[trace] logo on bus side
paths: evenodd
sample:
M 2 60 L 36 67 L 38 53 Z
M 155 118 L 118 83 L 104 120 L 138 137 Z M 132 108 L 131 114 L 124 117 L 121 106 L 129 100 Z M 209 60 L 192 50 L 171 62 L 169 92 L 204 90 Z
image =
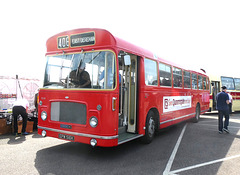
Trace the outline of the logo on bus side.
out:
M 190 108 L 192 107 L 191 103 L 192 99 L 191 101 L 191 96 L 165 96 L 167 97 L 163 97 L 163 111 L 164 113 L 167 112 L 175 111 L 185 109 Z

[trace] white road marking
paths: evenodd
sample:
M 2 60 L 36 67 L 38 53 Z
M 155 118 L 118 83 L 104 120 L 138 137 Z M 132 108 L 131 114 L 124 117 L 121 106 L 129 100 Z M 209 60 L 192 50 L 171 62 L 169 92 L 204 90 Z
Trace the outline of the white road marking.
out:
M 163 173 L 163 175 L 176 175 L 176 173 L 178 173 L 189 170 L 205 166 L 221 162 L 228 160 L 235 159 L 240 157 L 240 154 L 238 155 L 228 157 L 220 159 L 219 159 L 212 161 L 199 164 L 195 165 L 194 165 L 187 167 L 172 171 L 170 171 L 174 160 L 180 144 L 183 137 L 184 133 L 186 129 L 187 123 L 186 123 L 180 135 L 172 153 L 167 164 L 165 169 Z M 239 128 L 239 127 L 229 126 L 232 128 L 240 129 Z M 215 125 L 207 124 L 201 124 L 204 125 L 214 126 Z
M 191 166 L 176 170 L 169 172 L 169 174 L 172 174 L 170 175 L 177 173 L 183 172 L 184 171 L 189 170 L 200 167 L 209 165 L 214 164 L 220 162 L 226 161 L 227 160 L 234 159 L 240 157 L 240 153 L 239 155 L 231 156 L 229 157 L 216 160 L 204 163 Z
M 183 129 L 182 130 L 182 131 L 180 135 L 176 144 L 172 153 L 165 169 L 163 173 L 163 175 L 168 175 L 170 172 L 172 164 L 175 158 L 175 156 L 177 152 L 182 139 L 184 133 L 187 125 L 187 123 L 186 123 Z

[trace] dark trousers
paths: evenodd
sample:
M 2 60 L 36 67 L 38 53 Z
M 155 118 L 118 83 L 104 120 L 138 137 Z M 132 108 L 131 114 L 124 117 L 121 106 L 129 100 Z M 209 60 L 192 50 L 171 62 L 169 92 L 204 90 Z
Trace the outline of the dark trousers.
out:
M 229 121 L 229 111 L 218 110 L 218 125 L 219 131 L 222 131 L 223 129 L 223 115 L 225 117 L 224 126 L 225 129 L 228 129 Z
M 14 106 L 13 109 L 14 125 L 14 133 L 18 133 L 18 125 L 17 120 L 19 115 L 21 115 L 23 119 L 22 132 L 23 133 L 25 132 L 26 128 L 28 115 L 25 108 L 22 106 Z
M 232 114 L 232 103 L 229 103 L 229 114 Z

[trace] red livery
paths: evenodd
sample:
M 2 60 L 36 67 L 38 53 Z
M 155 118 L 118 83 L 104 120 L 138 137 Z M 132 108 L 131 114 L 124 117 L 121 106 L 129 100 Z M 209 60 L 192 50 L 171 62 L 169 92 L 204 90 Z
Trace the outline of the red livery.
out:
M 115 146 L 140 137 L 147 143 L 151 142 L 154 136 L 156 130 L 178 123 L 184 120 L 192 118 L 197 122 L 200 114 L 206 112 L 209 108 L 209 78 L 204 74 L 189 70 L 184 69 L 168 61 L 159 58 L 150 52 L 127 42 L 114 36 L 106 30 L 88 28 L 90 29 L 78 29 L 60 33 L 48 39 L 47 44 L 47 51 L 46 55 L 47 61 L 44 80 L 44 86 L 39 93 L 39 110 L 38 133 L 42 135 L 78 142 L 99 146 L 108 147 Z

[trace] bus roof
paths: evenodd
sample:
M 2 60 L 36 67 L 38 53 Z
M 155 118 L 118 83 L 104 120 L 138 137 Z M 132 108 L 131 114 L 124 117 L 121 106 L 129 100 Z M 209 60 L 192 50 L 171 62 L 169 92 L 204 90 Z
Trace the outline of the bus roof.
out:
M 109 47 L 117 48 L 119 51 L 122 50 L 129 53 L 148 58 L 160 61 L 161 62 L 177 67 L 185 69 L 183 67 L 183 66 L 178 65 L 170 61 L 161 58 L 156 55 L 150 51 L 147 50 L 137 46 L 124 40 L 114 36 L 108 31 L 104 29 L 94 28 L 82 28 L 80 29 L 76 29 L 63 32 L 57 34 L 53 36 L 48 39 L 46 44 L 47 48 L 47 54 L 54 54 L 58 53 L 59 54 L 65 52 L 65 53 L 70 52 L 76 52 L 78 51 L 87 49 L 88 50 L 95 49 L 93 50 Z M 63 47 L 60 42 L 65 42 Z M 198 73 L 200 72 L 196 71 L 191 71 L 193 72 Z M 203 75 L 204 75 L 204 73 L 199 73 Z

